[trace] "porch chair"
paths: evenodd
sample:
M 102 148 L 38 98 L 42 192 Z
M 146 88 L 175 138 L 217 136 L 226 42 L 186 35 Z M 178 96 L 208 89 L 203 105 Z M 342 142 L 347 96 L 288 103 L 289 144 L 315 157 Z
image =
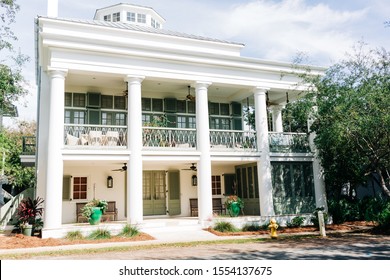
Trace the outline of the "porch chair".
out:
M 95 131 L 91 130 L 89 133 L 88 137 L 88 141 L 89 145 L 96 146 L 100 146 L 102 143 L 102 131 Z
M 218 214 L 223 214 L 224 211 L 225 213 L 225 209 L 223 204 L 222 203 L 222 199 L 220 198 L 212 198 L 212 202 L 213 212 L 220 213 Z
M 114 201 L 108 201 L 107 208 L 105 212 L 102 216 L 102 221 L 117 221 L 118 217 L 118 210 L 116 207 L 116 202 Z
M 76 203 L 76 215 L 77 223 L 86 222 L 88 222 L 88 219 L 82 215 L 82 210 L 81 210 L 86 204 L 86 202 L 79 202 L 81 203 Z
M 117 144 L 119 140 L 119 132 L 117 131 L 107 131 L 106 135 L 105 136 L 105 145 L 112 146 L 117 146 Z
M 72 135 L 68 133 L 67 134 L 66 141 L 66 145 L 73 146 L 79 145 L 79 138 Z
M 190 213 L 191 217 L 199 215 L 198 214 L 198 200 L 199 199 L 195 198 L 190 199 L 192 198 L 189 199 L 190 203 Z

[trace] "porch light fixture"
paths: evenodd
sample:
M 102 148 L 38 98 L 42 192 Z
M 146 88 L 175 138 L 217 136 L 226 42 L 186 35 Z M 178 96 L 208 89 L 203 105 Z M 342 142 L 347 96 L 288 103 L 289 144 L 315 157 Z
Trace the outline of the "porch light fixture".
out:
M 191 95 L 190 88 L 190 86 L 188 86 L 188 95 L 186 96 L 186 100 L 189 101 L 195 101 L 195 97 Z
M 113 177 L 112 176 L 108 176 L 107 179 L 107 188 L 113 188 Z
M 191 178 L 191 182 L 192 186 L 197 186 L 197 176 L 195 175 L 194 174 Z

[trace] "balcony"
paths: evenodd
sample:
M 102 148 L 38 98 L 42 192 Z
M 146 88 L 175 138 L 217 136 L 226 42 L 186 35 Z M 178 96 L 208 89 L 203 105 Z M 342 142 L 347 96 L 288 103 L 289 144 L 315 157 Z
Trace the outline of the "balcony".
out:
M 93 147 L 97 148 L 102 147 L 107 148 L 126 147 L 127 143 L 126 139 L 127 135 L 127 126 L 115 126 L 93 125 L 70 124 L 66 124 L 64 127 L 65 132 L 64 135 L 64 145 L 67 147 L 79 147 L 88 148 Z
M 25 156 L 31 155 L 35 155 L 36 151 L 36 137 L 34 136 L 23 136 L 22 139 L 22 155 L 27 155 Z
M 157 127 L 143 127 L 143 132 L 142 137 L 143 143 L 143 147 L 147 149 L 162 148 L 189 149 L 196 149 L 196 130 L 194 129 L 175 128 Z
M 306 133 L 288 133 L 284 132 L 280 133 L 274 132 L 269 132 L 269 140 L 270 152 L 279 153 L 307 153 L 311 152 L 308 136 Z
M 241 151 L 250 152 L 257 151 L 256 138 L 256 133 L 252 131 L 227 130 L 226 130 L 210 130 L 210 143 L 212 151 L 220 151 L 224 150 L 229 151 Z

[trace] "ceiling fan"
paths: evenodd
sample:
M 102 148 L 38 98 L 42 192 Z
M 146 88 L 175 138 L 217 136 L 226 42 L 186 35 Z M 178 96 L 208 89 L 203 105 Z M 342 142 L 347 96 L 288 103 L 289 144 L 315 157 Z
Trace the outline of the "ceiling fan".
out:
M 123 168 L 111 170 L 114 171 L 118 171 L 122 172 L 127 170 L 127 163 L 123 163 L 125 164 L 121 167 Z
M 197 171 L 197 169 L 194 162 L 193 164 L 192 162 L 192 164 L 189 168 L 185 169 L 181 169 L 184 170 Z

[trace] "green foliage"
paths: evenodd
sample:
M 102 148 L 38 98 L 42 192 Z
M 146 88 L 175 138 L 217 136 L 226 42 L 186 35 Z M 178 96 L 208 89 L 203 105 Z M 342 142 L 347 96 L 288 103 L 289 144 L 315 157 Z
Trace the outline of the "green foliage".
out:
M 1 13 L 0 21 L 1 25 L 0 26 L 0 51 L 3 49 L 7 49 L 12 50 L 12 44 L 9 40 L 15 41 L 17 39 L 15 35 L 10 27 L 11 24 L 15 22 L 15 18 L 16 14 L 20 9 L 20 6 L 13 0 L 4 0 L 0 1 L 0 15 Z
M 379 227 L 387 229 L 390 229 L 390 201 L 388 201 L 385 206 L 379 214 L 378 217 L 378 221 Z
M 238 230 L 234 225 L 229 222 L 223 221 L 217 221 L 213 229 L 220 232 L 237 232 Z
M 290 228 L 300 227 L 304 224 L 305 220 L 305 217 L 301 216 L 298 216 L 294 217 L 291 221 L 290 223 L 290 221 L 286 223 L 286 226 Z
M 328 205 L 329 213 L 332 217 L 333 223 L 338 224 L 345 223 L 343 222 L 350 221 L 355 221 L 360 220 L 360 214 L 359 203 L 356 201 L 352 201 L 348 200 L 345 198 L 338 200 L 332 199 L 334 200 L 328 200 Z
M 103 214 L 107 208 L 108 204 L 108 203 L 106 200 L 94 199 L 90 201 L 81 209 L 82 213 L 83 216 L 89 219 L 92 214 L 93 210 L 93 208 L 97 207 L 99 207 Z
M 259 224 L 252 222 L 254 223 L 247 224 L 242 227 L 242 231 L 258 231 L 263 229 Z
M 84 237 L 81 232 L 82 231 L 76 230 L 78 231 L 74 231 L 68 232 L 65 238 L 71 240 L 79 240 L 84 239 Z
M 314 85 L 302 101 L 301 106 L 306 103 L 313 108 L 317 109 L 309 114 L 313 120 L 311 131 L 316 133 L 315 142 L 324 171 L 327 190 L 330 197 L 338 197 L 343 184 L 349 183 L 353 186 L 364 183 L 368 174 L 377 173 L 380 178 L 380 184 L 384 193 L 390 197 L 390 179 L 388 175 L 390 168 L 390 116 L 389 112 L 390 104 L 390 53 L 384 49 L 374 50 L 366 50 L 365 44 L 360 44 L 351 55 L 328 69 L 324 76 L 315 76 L 310 73 L 303 75 L 304 82 Z
M 101 239 L 109 239 L 111 238 L 111 234 L 109 230 L 101 228 L 99 228 L 91 233 L 88 237 L 88 239 L 96 240 Z
M 140 234 L 138 227 L 127 224 L 122 228 L 122 229 L 120 233 L 119 232 L 119 236 L 126 237 L 134 237 Z

